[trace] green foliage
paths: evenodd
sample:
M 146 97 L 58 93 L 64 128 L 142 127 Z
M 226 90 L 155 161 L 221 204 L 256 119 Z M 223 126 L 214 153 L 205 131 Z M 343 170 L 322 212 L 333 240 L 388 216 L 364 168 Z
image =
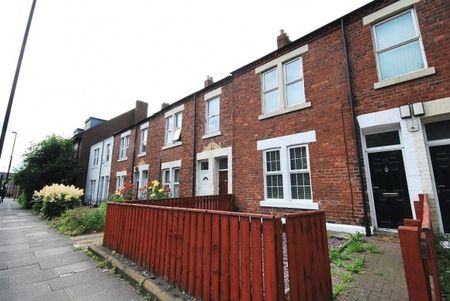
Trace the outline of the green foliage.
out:
M 356 259 L 352 260 L 350 264 L 344 264 L 344 268 L 349 272 L 355 273 L 359 273 L 361 271 L 365 264 L 364 259 L 360 258 L 354 258 Z
M 53 219 L 60 216 L 62 214 L 66 211 L 70 209 L 73 209 L 80 206 L 82 201 L 78 200 L 63 201 L 53 202 L 43 201 L 40 200 L 35 202 L 41 202 L 42 204 L 40 210 L 40 214 L 44 217 L 48 219 Z
M 442 236 L 436 238 L 436 251 L 438 260 L 439 272 L 441 280 L 442 294 L 444 300 L 450 300 L 450 249 L 442 247 L 445 241 L 450 241 L 450 237 Z
M 83 207 L 79 207 L 65 212 L 58 218 L 54 219 L 51 223 L 51 225 L 61 232 L 67 235 L 74 236 L 84 234 L 84 233 L 99 232 L 103 231 L 105 220 L 107 203 L 103 203 L 97 208 Z
M 22 191 L 18 198 L 18 204 L 19 204 L 21 208 L 28 209 L 30 209 L 32 206 L 33 205 L 31 201 L 31 196 L 28 196 L 26 192 L 24 191 Z
M 124 199 L 120 192 L 117 192 L 108 196 L 108 202 L 124 202 Z
M 347 285 L 343 284 L 345 283 L 339 282 L 341 283 L 337 283 L 333 288 L 333 299 L 337 298 L 343 291 L 347 289 Z
M 63 138 L 59 136 L 52 135 L 40 142 L 30 146 L 23 156 L 24 158 L 23 165 L 16 170 L 13 179 L 14 183 L 20 186 L 27 199 L 25 203 L 27 208 L 31 208 L 31 198 L 35 190 L 39 190 L 46 185 L 54 183 L 73 184 L 76 177 L 80 172 L 75 153 L 72 140 Z
M 358 253 L 365 251 L 364 241 L 361 234 L 359 233 L 358 233 L 354 235 L 350 234 L 350 239 L 348 243 L 345 248 L 345 251 L 350 254 L 353 253 L 357 252 Z

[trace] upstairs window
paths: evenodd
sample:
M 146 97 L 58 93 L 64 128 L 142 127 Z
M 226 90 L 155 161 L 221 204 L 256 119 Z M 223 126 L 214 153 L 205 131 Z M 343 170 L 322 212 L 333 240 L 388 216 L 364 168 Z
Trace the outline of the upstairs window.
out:
M 220 127 L 220 96 L 218 96 L 211 99 L 207 100 L 206 109 L 207 116 L 206 117 L 206 133 L 210 133 L 219 131 Z
M 376 57 L 377 59 L 379 76 L 380 80 L 384 80 L 404 74 L 413 72 L 422 69 L 426 67 L 426 62 L 419 29 L 416 16 L 414 10 L 411 9 L 374 25 L 373 28 Z
M 109 142 L 107 145 L 106 143 L 105 152 L 105 162 L 109 162 L 110 159 L 111 145 Z
M 127 154 L 129 145 L 130 135 L 128 134 L 121 136 L 120 140 L 119 155 L 119 160 L 122 160 L 127 159 Z
M 281 70 L 278 68 L 274 68 L 264 73 L 263 74 L 263 107 L 264 113 L 269 113 L 290 108 L 305 102 L 305 98 L 303 78 L 302 61 L 301 57 L 299 57 L 290 61 L 283 63 Z M 281 76 L 282 83 L 278 82 Z
M 140 142 L 139 151 L 142 155 L 142 153 L 146 153 L 147 139 L 148 133 L 148 129 L 146 128 L 142 128 L 140 134 Z
M 303 56 L 308 50 L 308 45 L 304 45 L 296 49 L 260 66 L 255 69 L 255 73 L 260 74 L 261 80 L 262 114 L 257 118 L 262 119 L 310 107 L 311 103 L 306 101 L 304 85 L 303 64 Z
M 172 144 L 175 142 L 179 141 L 181 137 L 182 119 L 182 112 L 180 112 L 173 115 L 166 117 L 165 134 L 165 145 Z
M 268 71 L 263 74 L 263 101 L 264 113 L 276 111 L 280 109 L 280 103 L 279 98 L 278 75 L 277 68 Z
M 100 148 L 96 148 L 95 150 L 94 148 L 93 161 L 93 166 L 97 166 L 99 164 Z

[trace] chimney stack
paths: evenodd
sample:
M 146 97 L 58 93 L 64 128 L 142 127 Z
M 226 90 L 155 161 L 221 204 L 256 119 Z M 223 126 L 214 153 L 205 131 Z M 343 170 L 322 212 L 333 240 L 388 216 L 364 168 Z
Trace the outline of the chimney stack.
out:
M 161 104 L 161 110 L 165 108 L 171 104 L 164 102 Z
M 208 75 L 207 76 L 207 77 L 205 81 L 204 82 L 204 87 L 207 87 L 214 83 L 214 81 L 212 77 Z
M 277 38 L 277 43 L 278 49 L 279 49 L 285 46 L 291 42 L 288 35 L 285 33 L 283 29 L 280 30 L 280 34 Z

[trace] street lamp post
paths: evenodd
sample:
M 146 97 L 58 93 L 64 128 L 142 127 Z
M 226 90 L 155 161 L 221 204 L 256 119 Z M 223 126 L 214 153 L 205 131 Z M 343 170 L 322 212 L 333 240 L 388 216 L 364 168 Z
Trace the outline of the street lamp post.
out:
M 6 186 L 8 183 L 10 173 L 10 169 L 12 164 L 13 154 L 15 146 L 17 136 L 17 132 L 13 131 L 12 133 L 15 135 L 11 152 L 9 164 L 6 176 L 5 181 L 2 187 L 1 200 L 1 202 L 3 202 L 6 192 Z
M 36 4 L 36 0 L 33 0 L 28 20 L 23 40 L 16 69 L 14 78 L 7 107 L 0 138 L 0 159 L 1 157 L 2 151 L 10 116 L 11 111 L 14 97 L 18 79 L 23 58 L 29 32 Z

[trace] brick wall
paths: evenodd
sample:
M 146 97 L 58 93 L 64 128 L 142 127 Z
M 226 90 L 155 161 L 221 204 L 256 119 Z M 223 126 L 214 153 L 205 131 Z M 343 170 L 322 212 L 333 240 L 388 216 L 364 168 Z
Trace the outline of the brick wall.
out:
M 360 186 L 357 164 L 357 152 L 347 85 L 345 60 L 340 23 L 338 20 L 272 53 L 233 72 L 231 76 L 175 103 L 147 119 L 149 123 L 147 155 L 143 157 L 136 157 L 133 163 L 131 154 L 126 162 L 117 162 L 120 133 L 115 136 L 110 188 L 114 191 L 116 171 L 127 170 L 127 180 L 131 180 L 133 166 L 149 163 L 149 180 L 161 179 L 161 163 L 181 159 L 181 197 L 194 195 L 195 156 L 213 144 L 222 147 L 233 147 L 233 189 L 239 208 L 244 211 L 294 211 L 290 209 L 262 208 L 259 203 L 264 197 L 264 184 L 262 151 L 257 150 L 257 141 L 314 130 L 316 134 L 316 141 L 309 144 L 311 177 L 313 198 L 327 214 L 327 221 L 346 224 L 361 225 L 363 217 L 362 192 L 366 190 Z M 370 25 L 364 26 L 361 18 L 395 1 L 376 1 L 345 17 L 345 32 L 347 39 L 351 69 L 352 89 L 355 97 L 357 115 L 397 107 L 403 104 L 431 100 L 448 96 L 450 49 L 448 24 L 450 2 L 441 0 L 427 1 L 423 0 L 415 4 L 429 67 L 436 67 L 436 74 L 423 78 L 376 90 L 372 86 L 378 79 Z M 306 100 L 312 103 L 310 107 L 259 121 L 261 113 L 261 76 L 255 73 L 255 68 L 271 60 L 306 44 L 309 50 L 302 55 Z M 205 132 L 205 103 L 204 94 L 221 87 L 220 136 L 203 139 Z M 181 136 L 182 145 L 168 149 L 162 149 L 164 142 L 165 122 L 164 113 L 184 103 L 183 126 Z M 131 135 L 129 152 L 133 152 L 134 133 Z M 195 98 L 197 105 L 197 117 L 194 123 Z M 194 151 L 194 127 L 196 139 Z M 131 132 L 140 127 L 138 123 Z

